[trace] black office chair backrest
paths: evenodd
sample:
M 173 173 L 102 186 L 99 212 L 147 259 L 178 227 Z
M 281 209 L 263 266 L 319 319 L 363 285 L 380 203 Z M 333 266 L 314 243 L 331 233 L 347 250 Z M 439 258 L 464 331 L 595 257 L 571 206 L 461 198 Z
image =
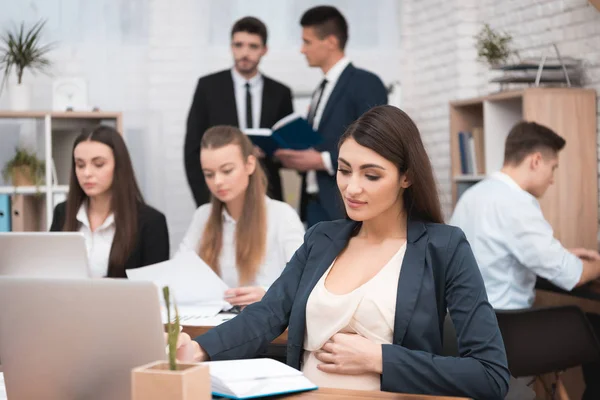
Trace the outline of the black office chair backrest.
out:
M 532 376 L 559 371 L 594 361 L 600 360 L 600 345 L 584 313 L 577 306 L 562 306 L 558 307 L 517 310 L 496 310 L 496 314 L 505 345 L 508 361 L 509 369 L 514 377 Z

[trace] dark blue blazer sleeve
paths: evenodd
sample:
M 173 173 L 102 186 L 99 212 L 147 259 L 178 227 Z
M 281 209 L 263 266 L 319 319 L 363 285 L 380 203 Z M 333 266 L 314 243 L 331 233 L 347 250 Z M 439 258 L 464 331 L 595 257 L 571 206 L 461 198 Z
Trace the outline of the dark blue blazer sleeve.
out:
M 482 277 L 468 242 L 460 229 L 455 229 L 450 239 L 447 252 L 449 262 L 446 268 L 446 298 L 450 314 L 457 332 L 460 357 L 444 357 L 421 351 L 408 349 L 399 345 L 383 345 L 383 369 L 381 389 L 385 391 L 442 395 L 468 396 L 477 399 L 503 399 L 508 389 L 509 374 L 503 341 L 500 333 L 494 311 L 488 301 Z
M 384 105 L 388 103 L 387 91 L 381 79 L 375 74 L 361 70 L 357 70 L 358 75 L 352 80 L 350 92 L 351 99 L 352 115 L 348 123 L 348 125 L 356 120 L 367 111 L 375 106 Z M 338 144 L 339 136 L 335 141 L 324 150 L 330 152 L 333 169 L 337 171 L 338 163 Z M 347 127 L 346 125 L 341 133 L 340 131 L 340 136 Z
M 220 325 L 195 339 L 209 356 L 211 360 L 250 358 L 265 351 L 269 343 L 284 332 L 287 327 L 293 303 L 306 262 L 309 251 L 308 240 L 316 225 L 305 233 L 304 243 L 296 252 L 285 268 L 281 275 L 271 286 L 261 301 L 247 306 L 242 313 L 226 323 Z

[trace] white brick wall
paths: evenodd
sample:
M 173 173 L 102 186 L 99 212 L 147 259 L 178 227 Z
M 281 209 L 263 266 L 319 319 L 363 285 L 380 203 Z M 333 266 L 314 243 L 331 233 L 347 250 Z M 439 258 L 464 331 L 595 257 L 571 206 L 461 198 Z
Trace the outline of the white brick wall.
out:
M 478 68 L 474 60 L 476 55 L 472 49 L 472 37 L 477 28 L 476 24 L 477 16 L 476 0 L 404 0 L 401 26 L 402 28 L 402 57 L 403 107 L 419 126 L 433 165 L 439 185 L 444 212 L 448 213 L 451 201 L 449 171 L 450 163 L 448 102 L 458 97 L 467 97 L 475 94 L 476 86 L 473 77 Z
M 403 93 L 403 105 L 420 128 L 440 184 L 444 212 L 449 218 L 451 205 L 450 194 L 449 122 L 448 101 L 455 99 L 481 95 L 498 90 L 498 85 L 488 84 L 489 73 L 484 66 L 476 62 L 473 37 L 483 23 L 488 23 L 494 28 L 510 32 L 514 39 L 514 48 L 523 58 L 538 57 L 543 49 L 551 50 L 550 45 L 556 43 L 562 55 L 583 58 L 586 73 L 585 86 L 600 91 L 600 13 L 585 0 L 448 0 L 404 0 L 402 21 Z M 600 104 L 598 129 L 600 133 Z

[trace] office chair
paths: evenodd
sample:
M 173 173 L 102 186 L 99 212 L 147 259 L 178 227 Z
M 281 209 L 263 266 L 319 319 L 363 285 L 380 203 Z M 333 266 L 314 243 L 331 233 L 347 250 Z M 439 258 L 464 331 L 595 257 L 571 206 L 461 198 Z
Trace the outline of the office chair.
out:
M 509 370 L 514 377 L 524 377 L 537 376 L 550 373 L 555 374 L 555 382 L 552 386 L 551 393 L 552 398 L 558 398 L 569 399 L 559 376 L 566 369 L 595 361 L 600 359 L 600 345 L 583 311 L 575 306 L 561 306 L 556 307 L 516 310 L 496 310 L 497 319 L 503 338 L 507 355 Z

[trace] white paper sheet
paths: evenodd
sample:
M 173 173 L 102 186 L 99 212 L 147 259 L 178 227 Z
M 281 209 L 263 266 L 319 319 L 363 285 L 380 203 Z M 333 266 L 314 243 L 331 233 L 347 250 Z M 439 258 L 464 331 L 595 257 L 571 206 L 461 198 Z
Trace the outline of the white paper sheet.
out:
M 180 253 L 171 260 L 145 267 L 127 270 L 127 275 L 130 280 L 152 281 L 159 289 L 161 302 L 164 306 L 162 291 L 163 286 L 169 286 L 179 310 L 181 316 L 185 310 L 191 311 L 193 307 L 193 313 L 205 316 L 213 316 L 222 310 L 228 310 L 231 306 L 224 299 L 224 292 L 229 288 L 218 275 L 195 253 L 191 251 Z
M 0 400 L 7 400 L 7 395 L 5 385 L 3 372 L 0 372 Z
M 192 305 L 178 306 L 178 309 L 181 325 L 200 326 L 205 326 L 203 325 L 194 325 L 193 321 L 216 317 L 222 310 L 231 307 L 227 302 L 216 302 L 214 303 L 204 303 L 196 305 Z M 167 318 L 166 307 L 162 306 L 161 309 L 162 322 L 166 323 L 168 319 Z M 174 320 L 174 309 L 171 312 L 171 319 Z
M 233 382 L 255 380 L 260 379 L 302 376 L 302 372 L 296 369 L 278 361 L 266 358 L 231 360 L 204 362 L 209 366 L 211 377 L 216 378 L 223 382 Z
M 214 315 L 209 316 L 191 312 L 179 316 L 182 325 L 187 326 L 208 326 L 212 327 L 217 326 L 235 317 L 238 314 L 228 313 L 221 313 Z

